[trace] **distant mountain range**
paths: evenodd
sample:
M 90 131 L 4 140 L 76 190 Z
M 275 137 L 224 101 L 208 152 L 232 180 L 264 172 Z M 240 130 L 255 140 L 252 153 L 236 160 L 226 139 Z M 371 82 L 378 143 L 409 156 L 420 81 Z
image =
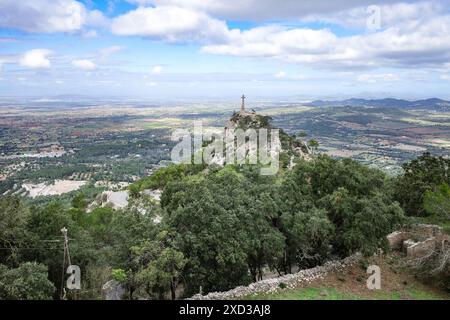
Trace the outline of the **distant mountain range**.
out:
M 450 108 L 450 101 L 434 98 L 412 101 L 405 100 L 392 98 L 378 99 L 360 99 L 353 98 L 339 101 L 334 101 L 316 100 L 306 104 L 313 107 L 333 106 L 359 106 L 382 107 L 409 108 L 415 108 L 420 109 L 425 108 L 443 108 L 447 109 Z

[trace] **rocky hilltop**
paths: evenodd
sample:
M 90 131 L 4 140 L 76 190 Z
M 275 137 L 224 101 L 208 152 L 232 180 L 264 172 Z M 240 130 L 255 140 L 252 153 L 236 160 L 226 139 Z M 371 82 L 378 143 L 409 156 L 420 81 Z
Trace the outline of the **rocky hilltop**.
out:
M 239 128 L 245 130 L 250 128 L 255 129 L 265 128 L 269 129 L 272 128 L 271 122 L 272 118 L 269 116 L 258 115 L 255 111 L 250 112 L 246 111 L 241 111 L 239 112 L 235 112 L 232 116 L 227 123 L 225 127 L 228 129 L 237 129 Z
M 272 117 L 265 115 L 259 115 L 255 110 L 250 111 L 242 110 L 233 114 L 226 124 L 224 128 L 233 130 L 237 129 L 241 129 L 245 130 L 250 129 L 259 129 L 264 128 L 269 130 L 278 129 L 281 146 L 280 159 L 286 165 L 292 166 L 296 156 L 308 160 L 312 159 L 312 153 L 308 147 L 307 143 L 296 137 L 287 133 L 282 129 L 274 127 L 272 124 Z

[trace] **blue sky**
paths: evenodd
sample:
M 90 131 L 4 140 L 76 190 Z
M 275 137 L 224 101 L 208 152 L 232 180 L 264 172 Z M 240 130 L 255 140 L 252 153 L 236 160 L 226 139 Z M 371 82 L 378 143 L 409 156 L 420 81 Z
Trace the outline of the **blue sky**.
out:
M 450 99 L 450 17 L 448 0 L 424 1 L 344 0 L 340 1 L 242 0 L 238 2 L 222 0 L 15 0 L 0 0 L 0 96 L 30 96 L 79 95 L 146 98 L 151 99 L 228 98 L 237 96 L 244 92 L 249 96 L 265 98 L 296 97 L 300 99 L 360 97 L 396 97 L 413 99 L 433 96 Z

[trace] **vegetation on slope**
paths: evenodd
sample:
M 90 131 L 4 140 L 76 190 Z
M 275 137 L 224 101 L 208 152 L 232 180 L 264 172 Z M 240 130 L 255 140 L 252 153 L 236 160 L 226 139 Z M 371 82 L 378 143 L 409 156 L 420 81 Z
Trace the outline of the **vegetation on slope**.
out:
M 48 279 L 54 287 L 36 284 L 26 297 L 12 284 L 5 280 L 5 286 L 0 289 L 0 298 L 40 298 L 51 297 L 58 298 L 61 286 L 61 271 L 62 255 L 61 228 L 68 227 L 72 261 L 82 269 L 82 290 L 76 293 L 70 292 L 69 298 L 101 298 L 101 285 L 109 279 L 119 279 L 126 289 L 126 298 L 170 298 L 188 296 L 199 291 L 200 285 L 204 292 L 228 289 L 260 279 L 266 267 L 280 274 L 291 273 L 293 265 L 302 268 L 315 266 L 329 259 L 340 257 L 359 251 L 369 256 L 386 245 L 385 236 L 406 221 L 405 215 L 436 215 L 442 218 L 443 205 L 436 207 L 429 203 L 437 201 L 448 201 L 445 184 L 449 176 L 441 173 L 443 160 L 426 155 L 404 168 L 411 168 L 403 177 L 389 178 L 379 170 L 367 167 L 349 159 L 337 160 L 320 155 L 311 161 L 299 160 L 294 169 L 275 176 L 261 176 L 256 166 L 197 167 L 186 165 L 168 167 L 137 183 L 138 190 L 147 188 L 164 187 L 160 204 L 151 206 L 144 215 L 130 208 L 120 211 L 105 207 L 88 212 L 82 195 L 75 196 L 69 209 L 57 202 L 30 207 L 18 197 L 0 196 L 0 265 L 0 279 L 10 279 L 11 273 L 24 281 L 28 274 L 20 275 L 16 268 L 36 269 L 34 283 L 46 283 L 41 276 L 48 270 Z M 407 182 L 416 180 L 429 186 L 422 189 L 424 202 L 411 206 L 413 194 Z M 162 216 L 161 224 L 154 221 L 154 216 Z M 439 278 L 444 279 L 448 274 L 447 268 Z M 144 197 L 137 191 L 135 197 Z
M 427 281 L 418 280 L 416 276 L 409 270 L 405 267 L 405 259 L 401 254 L 395 253 L 377 255 L 363 260 L 358 264 L 348 267 L 342 271 L 329 273 L 322 279 L 317 279 L 292 289 L 280 288 L 275 293 L 264 293 L 251 295 L 243 297 L 241 299 L 260 300 L 373 300 L 435 300 L 450 299 L 450 292 L 444 290 Z M 380 267 L 381 271 L 381 288 L 377 290 L 368 290 L 366 284 L 367 275 L 366 270 L 368 265 L 376 265 Z

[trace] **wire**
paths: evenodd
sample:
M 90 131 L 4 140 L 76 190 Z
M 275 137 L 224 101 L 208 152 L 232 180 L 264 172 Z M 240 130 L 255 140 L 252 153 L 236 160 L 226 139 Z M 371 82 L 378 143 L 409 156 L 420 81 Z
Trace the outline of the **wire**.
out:
M 43 247 L 26 247 L 18 248 L 20 247 L 15 247 L 13 248 L 0 248 L 0 250 L 38 250 L 42 249 L 47 250 L 61 250 L 61 248 L 57 248 Z

